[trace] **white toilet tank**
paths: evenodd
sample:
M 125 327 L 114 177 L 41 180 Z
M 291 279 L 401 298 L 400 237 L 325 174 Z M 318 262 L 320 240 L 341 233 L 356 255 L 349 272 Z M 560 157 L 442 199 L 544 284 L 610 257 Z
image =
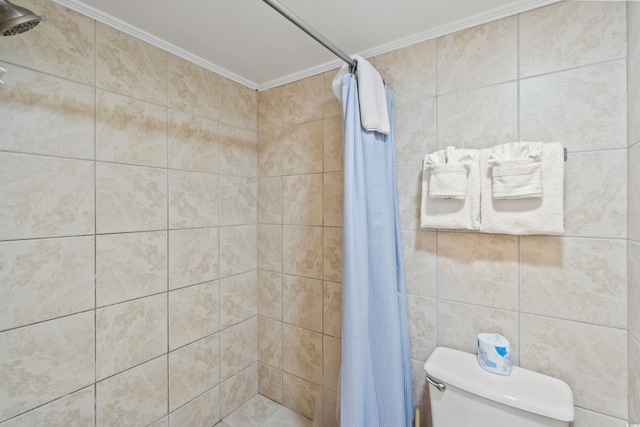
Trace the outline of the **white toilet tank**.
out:
M 515 366 L 510 376 L 497 375 L 486 371 L 479 366 L 476 355 L 443 347 L 437 347 L 424 365 L 428 377 L 433 427 L 493 427 L 498 426 L 521 427 L 568 427 L 570 422 L 574 420 L 574 407 L 572 391 L 567 384 L 558 379 Z

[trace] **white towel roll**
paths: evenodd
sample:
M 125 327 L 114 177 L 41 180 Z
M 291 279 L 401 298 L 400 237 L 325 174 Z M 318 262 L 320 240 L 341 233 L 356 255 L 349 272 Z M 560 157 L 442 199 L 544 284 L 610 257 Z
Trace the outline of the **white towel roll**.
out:
M 508 339 L 497 333 L 480 333 L 477 340 L 478 350 L 478 364 L 484 369 L 490 372 L 507 376 L 511 374 L 513 368 L 511 347 Z

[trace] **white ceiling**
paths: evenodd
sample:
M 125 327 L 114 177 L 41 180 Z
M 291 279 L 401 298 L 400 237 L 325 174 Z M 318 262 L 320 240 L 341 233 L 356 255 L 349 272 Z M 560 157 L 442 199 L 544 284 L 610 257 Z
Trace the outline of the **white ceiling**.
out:
M 342 64 L 333 54 L 303 32 L 261 0 L 53 0 L 61 4 L 147 41 L 252 88 L 262 90 L 331 69 Z M 281 2 L 348 55 L 358 54 L 367 57 L 454 31 L 558 1 L 552 0 L 291 0 Z

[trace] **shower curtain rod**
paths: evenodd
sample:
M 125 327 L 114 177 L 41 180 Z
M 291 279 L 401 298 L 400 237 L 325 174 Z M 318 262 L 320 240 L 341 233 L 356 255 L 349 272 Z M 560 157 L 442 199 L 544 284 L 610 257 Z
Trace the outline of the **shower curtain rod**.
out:
M 319 33 L 293 12 L 277 0 L 262 0 L 267 4 L 298 27 L 345 62 L 350 65 L 350 71 L 353 72 L 357 66 L 357 62 L 336 46 Z

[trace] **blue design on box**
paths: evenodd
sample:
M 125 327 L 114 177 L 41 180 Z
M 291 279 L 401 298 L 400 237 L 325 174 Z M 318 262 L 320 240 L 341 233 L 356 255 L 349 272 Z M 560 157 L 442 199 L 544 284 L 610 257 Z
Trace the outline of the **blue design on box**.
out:
M 497 366 L 497 364 L 496 363 L 489 360 L 487 360 L 484 362 L 486 366 L 492 368 L 496 368 Z
M 507 354 L 507 350 L 506 347 L 500 347 L 496 346 L 495 348 L 497 353 L 503 357 Z

